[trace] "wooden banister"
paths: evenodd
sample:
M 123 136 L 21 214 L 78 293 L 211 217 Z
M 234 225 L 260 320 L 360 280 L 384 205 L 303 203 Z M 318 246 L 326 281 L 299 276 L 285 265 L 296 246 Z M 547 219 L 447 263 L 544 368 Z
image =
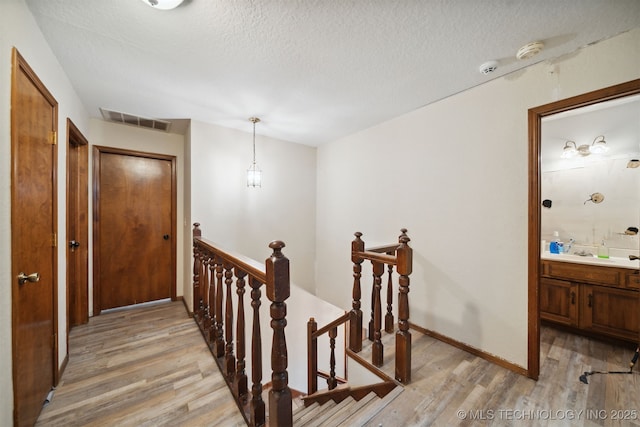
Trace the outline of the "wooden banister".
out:
M 345 314 L 336 319 L 319 329 L 317 328 L 317 324 L 314 318 L 310 318 L 307 324 L 307 347 L 308 351 L 307 355 L 308 389 L 308 395 L 317 392 L 318 388 L 317 380 L 319 376 L 326 378 L 328 387 L 330 390 L 336 387 L 338 383 L 344 382 L 335 376 L 335 341 L 338 326 L 346 323 L 351 317 L 351 312 L 346 312 Z M 317 339 L 324 334 L 328 334 L 330 341 L 330 372 L 328 376 L 324 375 L 320 375 L 318 368 L 318 362 Z
M 285 245 L 282 241 L 270 242 L 272 252 L 263 265 L 252 259 L 225 249 L 209 240 L 203 238 L 199 224 L 195 222 L 193 232 L 193 303 L 194 317 L 245 419 L 250 426 L 263 426 L 267 420 L 265 403 L 262 399 L 262 350 L 260 320 L 261 286 L 265 285 L 266 295 L 271 302 L 270 312 L 273 337 L 271 349 L 272 385 L 269 395 L 269 426 L 292 426 L 291 392 L 288 386 L 288 359 L 285 334 L 286 318 L 286 302 L 290 294 L 289 261 L 282 252 Z M 251 346 L 251 390 L 249 390 L 246 370 L 247 356 L 244 344 L 248 334 L 245 318 L 245 310 L 252 313 L 250 338 Z M 245 309 L 244 297 L 248 283 L 251 288 L 251 309 Z M 234 313 L 234 293 L 238 305 Z
M 381 295 L 382 279 L 385 264 L 388 270 L 388 277 L 386 293 L 386 312 L 384 318 L 384 332 L 392 333 L 394 329 L 394 320 L 392 308 L 393 290 L 392 276 L 394 267 L 399 276 L 398 281 L 398 330 L 396 334 L 396 368 L 395 377 L 399 382 L 406 383 L 410 382 L 411 374 L 411 334 L 409 330 L 409 304 L 408 300 L 409 286 L 409 276 L 412 271 L 412 248 L 407 244 L 410 240 L 407 234 L 407 230 L 403 228 L 396 244 L 389 244 L 366 248 L 360 232 L 355 233 L 356 238 L 352 242 L 351 258 L 353 263 L 354 278 L 352 307 L 349 337 L 349 350 L 356 353 L 361 351 L 363 331 L 362 324 L 361 297 L 361 285 L 362 263 L 366 260 L 372 262 L 373 272 L 373 283 L 371 295 L 371 317 L 369 322 L 368 335 L 369 340 L 373 341 L 372 348 L 372 363 L 376 366 L 381 366 L 383 361 L 383 349 L 381 341 L 382 313 L 382 302 Z

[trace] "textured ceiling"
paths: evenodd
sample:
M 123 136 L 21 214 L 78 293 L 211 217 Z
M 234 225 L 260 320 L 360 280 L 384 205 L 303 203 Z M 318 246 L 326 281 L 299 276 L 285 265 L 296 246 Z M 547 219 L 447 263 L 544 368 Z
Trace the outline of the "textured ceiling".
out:
M 310 145 L 318 145 L 358 131 L 531 64 L 568 54 L 584 46 L 640 26 L 640 0 L 189 0 L 172 11 L 155 10 L 139 0 L 25 0 L 90 115 L 100 117 L 100 107 L 158 119 L 192 119 L 251 132 L 250 116 L 261 117 L 256 133 Z M 539 39 L 547 45 L 540 55 L 525 61 L 515 60 L 515 52 L 523 45 Z M 490 59 L 499 61 L 498 71 L 486 76 L 478 72 L 479 66 Z

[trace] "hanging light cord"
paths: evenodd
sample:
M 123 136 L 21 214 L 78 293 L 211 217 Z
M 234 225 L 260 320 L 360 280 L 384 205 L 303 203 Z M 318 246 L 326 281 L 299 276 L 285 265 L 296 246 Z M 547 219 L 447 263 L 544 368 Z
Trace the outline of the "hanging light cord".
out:
M 256 117 L 251 117 L 250 120 L 253 124 L 253 160 L 254 170 L 255 168 L 255 163 L 256 165 L 255 156 L 255 129 L 256 123 L 260 121 L 260 119 Z

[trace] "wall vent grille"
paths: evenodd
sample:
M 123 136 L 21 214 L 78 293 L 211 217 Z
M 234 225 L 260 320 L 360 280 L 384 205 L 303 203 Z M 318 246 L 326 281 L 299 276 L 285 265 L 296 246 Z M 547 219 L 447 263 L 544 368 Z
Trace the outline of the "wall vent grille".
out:
M 103 119 L 106 121 L 131 125 L 165 132 L 169 132 L 171 125 L 171 121 L 141 117 L 126 113 L 100 108 Z

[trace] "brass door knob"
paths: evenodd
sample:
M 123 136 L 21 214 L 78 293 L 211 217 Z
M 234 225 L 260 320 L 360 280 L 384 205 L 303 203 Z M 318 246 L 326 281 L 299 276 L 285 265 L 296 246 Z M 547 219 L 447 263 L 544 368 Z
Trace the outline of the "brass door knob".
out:
M 21 272 L 17 277 L 19 284 L 21 285 L 28 281 L 29 282 L 38 282 L 40 278 L 38 273 L 33 273 L 29 275 L 24 274 L 26 273 Z

